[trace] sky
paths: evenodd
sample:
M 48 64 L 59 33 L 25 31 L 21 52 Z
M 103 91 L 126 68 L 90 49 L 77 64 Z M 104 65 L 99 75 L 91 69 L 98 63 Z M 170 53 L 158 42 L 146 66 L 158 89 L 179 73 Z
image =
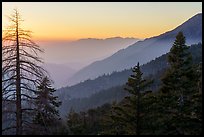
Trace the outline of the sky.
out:
M 2 25 L 3 29 L 10 24 L 6 16 L 12 13 L 14 8 L 18 9 L 24 21 L 22 25 L 23 28 L 33 31 L 33 39 L 41 41 L 44 40 L 64 40 L 69 41 L 86 38 L 99 38 L 101 39 L 113 37 L 130 37 L 139 38 L 143 39 L 158 35 L 175 28 L 190 18 L 198 13 L 202 13 L 202 2 L 2 2 Z

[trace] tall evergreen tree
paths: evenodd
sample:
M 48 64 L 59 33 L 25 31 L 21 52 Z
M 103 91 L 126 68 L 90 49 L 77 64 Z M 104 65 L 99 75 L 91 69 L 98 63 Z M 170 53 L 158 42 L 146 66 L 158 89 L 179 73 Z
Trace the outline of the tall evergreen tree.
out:
M 181 87 L 182 88 L 183 86 L 183 88 L 187 87 L 188 89 L 186 92 L 186 94 L 191 93 L 196 90 L 195 83 L 197 79 L 197 77 L 192 61 L 192 57 L 191 53 L 187 50 L 189 47 L 190 46 L 185 45 L 185 38 L 182 32 L 179 32 L 173 45 L 168 55 L 168 61 L 170 65 L 170 67 L 167 71 L 165 76 L 162 79 L 163 84 L 162 89 L 161 87 L 162 92 L 179 92 L 181 96 L 183 95 Z
M 60 103 L 62 102 L 58 101 L 58 97 L 53 95 L 53 94 L 56 90 L 55 89 L 51 87 L 51 81 L 47 78 L 49 77 L 44 77 L 41 83 L 38 87 L 38 92 L 36 92 L 37 96 L 35 103 L 36 105 L 36 114 L 34 118 L 34 123 L 40 125 L 46 129 L 47 130 L 52 127 L 55 126 L 59 119 L 59 113 L 57 109 L 62 104 Z M 49 132 L 51 132 L 50 130 Z
M 192 101 L 194 94 L 198 92 L 198 87 L 197 85 L 199 77 L 194 65 L 193 66 L 192 57 L 190 53 L 187 49 L 189 48 L 185 43 L 185 38 L 182 32 L 179 32 L 176 37 L 176 39 L 168 55 L 168 61 L 170 65 L 169 69 L 166 72 L 162 79 L 161 79 L 163 84 L 162 85 L 161 90 L 162 94 L 161 98 L 163 107 L 164 107 L 164 114 L 169 117 L 165 120 L 164 125 L 165 123 L 166 127 L 167 134 L 191 134 L 192 128 L 191 126 L 195 124 L 196 120 L 195 119 L 191 119 L 191 116 L 194 110 L 192 109 L 193 107 L 193 103 Z
M 134 134 L 139 135 L 141 134 L 142 112 L 142 99 L 147 92 L 145 89 L 152 81 L 148 81 L 142 78 L 142 74 L 143 74 L 140 70 L 139 61 L 137 65 L 132 69 L 133 73 L 128 79 L 128 80 L 127 84 L 126 82 L 127 88 L 124 89 L 129 92 L 130 96 L 127 96 L 123 105 L 114 108 L 115 110 L 113 115 L 111 116 L 114 121 L 118 121 L 120 126 L 121 125 L 124 129 L 125 128 L 124 134 Z
M 81 114 L 76 113 L 72 107 L 67 117 L 67 124 L 71 135 L 83 135 L 84 133 L 84 122 L 85 118 L 84 120 L 80 115 Z

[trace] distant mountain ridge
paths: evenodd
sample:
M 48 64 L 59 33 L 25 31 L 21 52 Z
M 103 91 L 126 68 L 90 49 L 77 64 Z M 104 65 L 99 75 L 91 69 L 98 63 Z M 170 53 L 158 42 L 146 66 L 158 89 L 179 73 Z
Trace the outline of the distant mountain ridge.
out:
M 129 40 L 127 39 L 132 40 L 139 40 L 141 39 L 130 37 L 123 37 L 117 36 L 119 37 L 113 37 L 107 38 L 101 39 L 103 38 L 88 38 L 80 39 L 73 42 L 87 41 L 94 40 L 105 41 L 110 40 L 108 41 L 120 39 L 124 39 Z
M 125 48 L 131 44 L 132 44 L 139 40 L 139 39 L 135 38 L 131 38 L 113 37 L 114 38 L 98 39 L 92 38 L 86 39 L 82 39 L 75 41 L 71 42 L 63 41 L 41 42 L 37 43 L 45 50 L 45 54 L 39 55 L 44 59 L 45 65 L 48 64 L 53 64 L 46 67 L 49 73 L 50 72 L 53 78 L 56 87 L 59 88 L 63 86 L 66 86 L 69 78 L 77 71 L 90 64 L 90 63 L 100 59 L 103 59 L 111 55 L 117 51 L 121 49 Z M 74 71 L 70 70 L 74 68 Z M 64 68 L 68 68 L 67 70 Z
M 88 64 L 94 61 L 96 61 L 96 59 L 102 59 L 111 55 L 117 51 L 121 49 L 125 48 L 131 44 L 132 44 L 141 39 L 136 38 L 132 38 L 112 37 L 114 38 L 98 39 L 92 38 L 84 39 L 80 39 L 75 41 L 69 42 L 71 41 L 58 41 L 44 42 L 40 42 L 39 40 L 38 44 L 44 49 L 46 54 L 42 54 L 42 58 L 46 61 L 45 62 L 61 64 L 65 64 L 77 62 L 77 63 Z
M 79 71 L 70 78 L 68 82 L 68 85 L 73 85 L 82 81 L 89 79 L 93 79 L 104 74 L 109 74 L 113 72 L 114 71 L 121 71 L 125 69 L 128 69 L 134 66 L 136 62 L 140 62 L 141 65 L 147 63 L 147 62 L 156 58 L 168 52 L 173 44 L 176 35 L 179 31 L 183 32 L 186 38 L 186 42 L 188 46 L 195 43 L 202 42 L 202 13 L 199 13 L 188 20 L 179 26 L 172 30 L 164 33 L 160 35 L 145 39 L 146 40 L 136 42 L 136 43 L 131 45 L 125 49 L 120 50 L 112 55 L 102 60 L 94 62 L 91 64 L 85 67 Z
M 124 85 L 128 78 L 132 73 L 131 69 L 127 69 L 120 72 L 114 72 L 109 75 L 106 75 L 100 76 L 97 78 L 93 80 L 87 80 L 78 84 L 71 86 L 64 87 L 57 90 L 59 96 L 60 95 L 62 97 L 79 98 L 88 97 L 93 94 L 98 92 L 98 91 L 107 89 L 113 87 L 117 86 Z M 144 77 L 158 73 L 158 71 L 160 71 L 167 68 L 168 67 L 167 58 L 167 54 L 169 53 L 166 53 L 159 57 L 154 60 L 152 60 L 149 62 L 145 64 L 141 65 L 141 67 L 140 67 Z M 190 46 L 189 51 L 192 53 L 193 61 L 196 64 L 202 62 L 202 44 L 195 44 Z
M 62 102 L 62 106 L 60 108 L 60 113 L 63 115 L 67 114 L 67 113 L 72 107 L 77 111 L 85 110 L 89 108 L 96 107 L 108 102 L 111 103 L 111 101 L 121 99 L 126 95 L 127 95 L 124 91 L 124 86 L 128 79 L 128 78 L 132 73 L 131 69 L 130 69 L 119 72 L 115 72 L 109 75 L 104 75 L 97 78 L 93 80 L 87 80 L 83 82 L 70 87 L 65 87 L 57 90 L 56 94 Z M 161 80 L 160 82 L 160 77 L 165 71 L 168 67 L 167 58 L 168 53 L 167 53 L 145 64 L 140 67 L 143 74 L 143 77 L 147 77 L 154 80 L 152 85 L 151 86 L 151 90 L 153 91 L 157 91 L 159 87 Z M 198 64 L 202 63 L 202 44 L 198 43 L 200 44 L 195 44 L 190 46 L 189 50 L 191 53 L 193 58 L 193 62 L 194 64 Z

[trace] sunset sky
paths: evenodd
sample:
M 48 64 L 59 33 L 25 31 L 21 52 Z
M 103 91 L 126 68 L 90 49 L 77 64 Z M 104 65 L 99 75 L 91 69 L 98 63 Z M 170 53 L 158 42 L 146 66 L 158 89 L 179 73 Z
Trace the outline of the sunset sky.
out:
M 2 2 L 2 15 L 3 20 L 2 24 L 4 29 L 8 24 L 8 20 L 5 16 L 11 14 L 13 9 L 17 8 L 21 14 L 23 19 L 25 20 L 23 24 L 23 28 L 28 29 L 34 32 L 32 37 L 36 40 L 74 40 L 84 38 L 106 38 L 119 36 L 122 37 L 148 38 L 149 37 L 155 36 L 175 28 L 196 14 L 202 12 L 202 2 L 170 2 L 152 2 L 105 2 L 45 2 Z

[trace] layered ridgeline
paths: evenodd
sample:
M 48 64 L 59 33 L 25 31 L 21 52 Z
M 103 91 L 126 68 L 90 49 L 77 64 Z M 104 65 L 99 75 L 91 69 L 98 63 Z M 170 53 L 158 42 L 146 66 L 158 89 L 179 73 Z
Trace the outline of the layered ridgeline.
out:
M 146 63 L 168 52 L 169 52 L 170 48 L 171 48 L 176 36 L 179 31 L 182 31 L 186 38 L 186 44 L 189 45 L 203 41 L 202 40 L 202 13 L 201 13 L 194 16 L 176 28 L 172 30 L 155 37 L 148 38 L 142 41 L 139 41 L 125 49 L 120 50 L 111 56 L 102 60 L 98 61 L 95 62 L 82 69 L 72 76 L 69 80 L 67 84 L 69 85 L 73 85 L 82 81 L 89 79 L 93 79 L 104 74 L 109 74 L 113 72 L 114 71 L 121 71 L 125 69 L 128 69 L 134 66 L 136 62 L 140 62 L 141 65 Z
M 123 90 L 125 83 L 126 83 L 128 78 L 132 73 L 130 69 L 119 72 L 115 72 L 109 75 L 107 75 L 101 76 L 93 80 L 88 80 L 86 81 L 73 86 L 59 89 L 56 93 L 58 94 L 59 98 L 62 102 L 62 106 L 60 106 L 60 113 L 62 117 L 66 116 L 66 115 L 70 110 L 72 107 L 77 112 L 86 110 L 90 108 L 92 108 L 103 105 L 105 103 L 110 103 L 113 101 L 119 101 L 123 99 L 127 94 L 128 93 Z M 141 66 L 141 71 L 144 73 L 143 76 L 154 80 L 154 83 L 150 86 L 151 90 L 155 91 L 159 88 L 160 82 L 160 77 L 164 72 L 168 66 L 167 59 L 167 57 L 168 53 L 165 54 Z M 202 44 L 195 44 L 190 47 L 189 50 L 193 56 L 193 60 L 194 64 L 197 64 L 202 63 Z
M 68 80 L 75 72 L 95 61 L 103 59 L 111 55 L 119 50 L 127 47 L 131 44 L 135 43 L 136 42 L 141 39 L 133 38 L 111 37 L 113 38 L 99 39 L 92 38 L 82 39 L 78 40 L 70 42 L 71 41 L 38 41 L 38 44 L 42 46 L 42 47 L 45 51 L 46 54 L 42 54 L 41 56 L 44 60 L 45 64 L 43 67 L 45 67 L 50 74 L 52 79 L 54 80 L 54 84 L 55 88 L 60 88 L 64 86 L 67 86 Z

